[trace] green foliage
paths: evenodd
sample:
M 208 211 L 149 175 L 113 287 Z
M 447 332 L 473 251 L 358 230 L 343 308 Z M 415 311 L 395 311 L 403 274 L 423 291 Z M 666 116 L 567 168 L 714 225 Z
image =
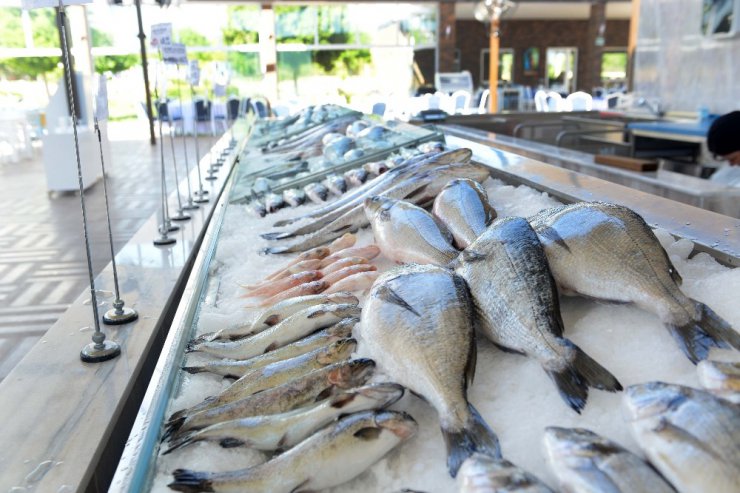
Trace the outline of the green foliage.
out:
M 227 9 L 228 25 L 222 28 L 222 38 L 225 45 L 257 44 L 258 40 L 259 12 L 259 7 L 253 6 L 229 6 Z
M 261 74 L 261 70 L 259 62 L 259 55 L 255 53 L 229 52 L 227 55 L 227 60 L 235 74 L 246 77 L 259 77 Z
M 126 70 L 139 64 L 139 55 L 128 54 L 130 55 L 112 55 L 95 57 L 94 61 L 95 71 L 98 73 L 110 72 L 115 74 Z
M 622 73 L 626 73 L 627 65 L 627 52 L 607 52 L 602 54 L 602 78 L 606 78 L 608 74 Z
M 91 28 L 91 38 L 93 47 L 113 47 L 113 38 L 108 34 L 100 30 L 95 28 Z
M 190 28 L 186 28 L 176 32 L 180 42 L 189 47 L 209 47 L 210 43 L 206 36 Z M 217 52 L 202 52 L 188 51 L 188 59 L 195 59 L 201 62 L 221 61 L 225 61 L 226 57 L 223 53 Z
M 58 67 L 61 62 L 61 57 L 18 57 L 14 58 L 0 59 L 0 72 L 10 78 L 26 78 L 35 79 L 40 75 L 44 75 L 51 72 L 56 72 L 61 76 L 62 70 Z
M 30 14 L 34 45 L 36 47 L 60 47 L 59 35 L 56 25 L 56 14 L 54 9 L 48 8 L 31 10 Z
M 25 42 L 21 18 L 21 8 L 0 8 L 0 42 L 4 48 L 21 48 L 25 47 Z

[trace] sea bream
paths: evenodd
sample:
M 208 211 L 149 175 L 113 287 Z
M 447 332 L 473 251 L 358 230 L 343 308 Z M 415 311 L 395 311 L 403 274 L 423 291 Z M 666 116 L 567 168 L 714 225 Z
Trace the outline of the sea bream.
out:
M 682 493 L 737 493 L 740 482 L 740 406 L 706 392 L 688 387 L 660 382 L 632 385 L 625 390 L 624 402 L 634 437 L 652 464 Z
M 551 469 L 558 481 L 561 490 L 576 493 L 606 492 L 611 493 L 674 493 L 675 491 L 656 471 L 640 458 L 614 442 L 586 429 L 574 428 L 546 427 L 543 441 L 546 458 Z
M 543 211 L 529 219 L 541 240 L 554 278 L 564 292 L 617 303 L 631 303 L 658 316 L 686 355 L 694 363 L 707 358 L 711 347 L 732 347 L 740 350 L 740 335 L 724 320 L 706 305 L 686 296 L 679 287 L 682 279 L 650 228 L 638 214 L 623 206 L 597 202 L 583 202 Z
M 553 493 L 553 491 L 533 475 L 504 459 L 498 459 L 477 453 L 465 460 L 460 469 L 457 478 L 459 488 L 457 493 Z
M 408 414 L 391 411 L 368 411 L 349 415 L 321 430 L 284 453 L 263 464 L 251 468 L 222 473 L 198 472 L 180 469 L 173 471 L 174 481 L 167 486 L 174 490 L 186 492 L 207 492 L 242 493 L 248 491 L 278 493 L 294 493 L 324 490 L 344 483 L 359 475 L 391 450 L 415 434 L 418 425 Z
M 383 372 L 396 382 L 425 398 L 437 411 L 443 436 L 447 447 L 447 464 L 450 475 L 455 476 L 463 461 L 476 451 L 500 458 L 498 439 L 467 399 L 467 390 L 473 379 L 476 361 L 475 333 L 473 323 L 473 309 L 467 287 L 463 279 L 445 268 L 429 265 L 408 265 L 391 270 L 380 277 L 373 286 L 366 302 L 361 330 L 362 341 Z
M 740 361 L 721 361 L 703 360 L 697 365 L 697 369 L 699 376 L 699 380 L 702 387 L 716 395 L 726 398 L 737 404 L 740 404 Z
M 289 449 L 319 429 L 327 425 L 341 416 L 357 412 L 385 408 L 393 404 L 403 396 L 404 390 L 400 385 L 389 383 L 378 383 L 340 392 L 313 406 L 307 406 L 284 413 L 250 417 L 215 424 L 200 430 L 182 436 L 178 441 L 170 443 L 168 449 L 162 454 L 167 454 L 176 449 L 200 441 L 217 441 L 221 447 L 229 448 L 242 446 L 266 451 L 285 450 Z
M 292 207 L 297 207 L 305 203 L 307 199 L 306 194 L 304 190 L 294 188 L 283 191 L 283 198 L 286 203 Z
M 327 199 L 329 191 L 323 184 L 316 182 L 307 184 L 304 188 L 304 191 L 307 197 L 313 202 L 317 204 L 324 203 Z
M 563 325 L 556 286 L 549 269 L 543 248 L 533 229 L 524 218 L 509 217 L 497 220 L 466 249 L 460 255 L 452 265 L 457 273 L 468 282 L 475 306 L 479 326 L 488 338 L 499 347 L 537 359 L 558 388 L 561 397 L 579 414 L 586 403 L 589 387 L 610 391 L 621 390 L 621 386 L 615 377 L 569 340 L 563 337 Z
M 455 246 L 460 249 L 464 249 L 478 237 L 491 223 L 496 217 L 496 212 L 488 201 L 487 193 L 478 182 L 468 179 L 457 179 L 449 182 L 442 190 L 434 201 L 432 212 L 435 218 L 445 225 L 453 236 Z

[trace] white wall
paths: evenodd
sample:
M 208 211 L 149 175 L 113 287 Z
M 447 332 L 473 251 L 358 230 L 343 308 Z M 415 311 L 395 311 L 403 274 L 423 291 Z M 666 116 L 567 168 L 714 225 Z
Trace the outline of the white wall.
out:
M 740 108 L 740 34 L 728 39 L 708 38 L 701 35 L 701 12 L 702 0 L 641 0 L 634 78 L 634 91 L 636 95 L 651 98 L 658 98 L 668 111 L 695 111 L 703 105 L 714 113 L 724 113 Z

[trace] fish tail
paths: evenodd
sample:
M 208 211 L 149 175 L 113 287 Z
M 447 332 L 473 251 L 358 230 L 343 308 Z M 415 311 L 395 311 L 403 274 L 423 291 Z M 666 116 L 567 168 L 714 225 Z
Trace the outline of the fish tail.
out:
M 186 353 L 195 352 L 201 351 L 200 350 L 200 345 L 202 344 L 201 342 L 196 340 L 195 338 L 187 343 L 185 350 Z
M 562 339 L 563 345 L 575 351 L 575 356 L 567 367 L 559 371 L 551 370 L 546 371 L 557 387 L 561 396 L 571 408 L 579 414 L 585 406 L 588 396 L 588 388 L 591 387 L 612 392 L 621 391 L 623 387 L 614 375 L 589 356 L 580 348 L 567 339 Z
M 178 411 L 172 415 L 165 425 L 165 429 L 161 440 L 164 441 L 177 434 L 182 427 L 186 420 L 186 416 L 184 414 L 180 415 L 185 411 Z
M 695 300 L 691 300 L 695 305 L 697 316 L 683 326 L 665 324 L 686 356 L 695 364 L 707 358 L 712 347 L 725 348 L 731 347 L 740 350 L 740 336 L 727 321 L 722 318 L 706 305 Z
M 173 482 L 167 485 L 169 488 L 174 490 L 188 493 L 207 492 L 214 492 L 212 482 L 209 477 L 209 473 L 192 471 L 193 470 L 178 469 L 172 472 L 174 478 Z
M 189 345 L 196 345 L 204 342 L 208 342 L 211 341 L 217 337 L 217 333 L 215 332 L 208 332 L 210 333 L 205 333 L 197 337 L 192 339 L 189 343 Z
M 200 439 L 196 437 L 196 433 L 189 433 L 172 439 L 169 443 L 169 447 L 161 455 L 167 455 L 173 451 L 190 444 L 194 443 Z
M 206 372 L 207 371 L 205 367 L 199 366 L 187 366 L 180 368 L 184 371 L 190 374 L 194 374 Z
M 291 246 L 279 246 L 277 247 L 268 247 L 261 250 L 261 253 L 266 254 L 283 254 L 292 253 L 300 251 L 300 249 L 296 249 Z
M 442 428 L 442 432 L 447 448 L 447 463 L 449 473 L 452 477 L 456 477 L 458 470 L 466 459 L 477 452 L 496 458 L 501 458 L 500 444 L 497 437 L 473 406 L 468 403 L 468 408 L 471 416 L 463 430 L 451 430 Z
M 266 233 L 259 235 L 263 238 L 269 240 L 277 240 L 290 238 L 294 237 L 294 234 L 287 232 L 269 232 L 271 233 Z

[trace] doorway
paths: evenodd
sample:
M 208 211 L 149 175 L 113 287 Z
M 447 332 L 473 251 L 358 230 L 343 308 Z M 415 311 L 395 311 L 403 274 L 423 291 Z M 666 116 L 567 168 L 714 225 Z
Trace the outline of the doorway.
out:
M 573 47 L 552 47 L 546 49 L 546 63 L 547 85 L 550 90 L 561 93 L 565 95 L 575 92 L 577 85 L 577 48 Z

